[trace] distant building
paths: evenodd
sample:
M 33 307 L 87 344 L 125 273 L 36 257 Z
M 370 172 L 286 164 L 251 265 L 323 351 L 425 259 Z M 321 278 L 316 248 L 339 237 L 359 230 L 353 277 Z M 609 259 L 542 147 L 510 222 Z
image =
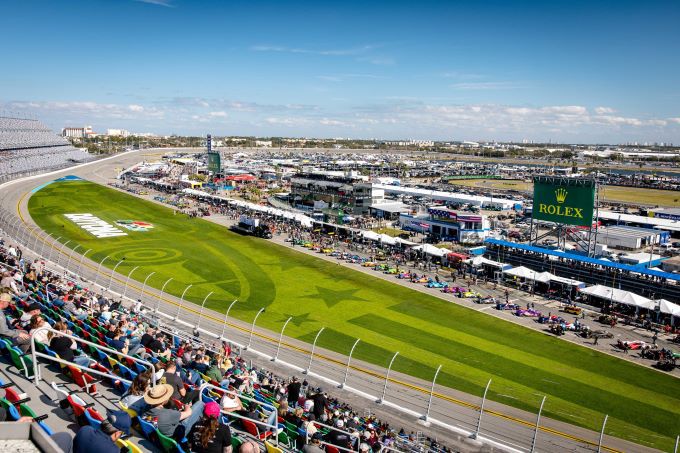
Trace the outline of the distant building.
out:
M 376 205 L 384 200 L 384 190 L 374 189 L 372 184 L 366 181 L 365 177 L 352 172 L 311 172 L 299 174 L 291 178 L 291 192 L 289 198 L 296 206 L 304 208 L 313 209 L 316 202 L 323 202 L 333 209 L 343 209 L 346 213 L 360 214 L 367 213 L 372 205 Z
M 62 136 L 72 138 L 82 138 L 87 137 L 93 134 L 92 127 L 90 126 L 83 127 L 66 127 L 62 129 Z
M 257 147 L 270 148 L 272 147 L 272 141 L 270 140 L 267 141 L 263 140 L 256 140 L 255 142 L 255 146 Z
M 106 135 L 108 136 L 121 137 L 127 137 L 130 135 L 129 131 L 122 129 L 107 129 Z
M 428 214 L 424 215 L 399 214 L 399 222 L 403 229 L 427 234 L 443 241 L 449 241 L 458 242 L 466 244 L 476 244 L 480 243 L 489 236 L 490 228 L 490 224 L 487 216 L 479 214 L 463 213 L 457 212 L 442 206 L 433 206 L 428 209 Z

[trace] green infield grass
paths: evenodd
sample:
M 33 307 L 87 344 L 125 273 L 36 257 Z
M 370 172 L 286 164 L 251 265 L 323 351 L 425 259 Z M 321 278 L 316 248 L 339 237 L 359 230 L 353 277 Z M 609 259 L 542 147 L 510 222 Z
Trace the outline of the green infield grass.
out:
M 88 181 L 52 182 L 32 194 L 28 204 L 31 216 L 43 229 L 82 251 L 92 249 L 87 257 L 97 262 L 110 254 L 105 264 L 110 268 L 125 257 L 117 272 L 125 276 L 134 266 L 141 266 L 131 277 L 140 282 L 152 271 L 157 272 L 147 283 L 159 289 L 168 278 L 174 278 L 165 291 L 179 296 L 188 284 L 193 284 L 185 299 L 199 304 L 209 292 L 214 291 L 206 306 L 222 313 L 233 299 L 239 299 L 231 313 L 249 323 L 261 307 L 267 307 L 257 324 L 278 332 L 288 317 L 293 317 L 285 334 L 311 343 L 318 329 L 325 326 L 318 345 L 347 355 L 356 338 L 361 338 L 354 357 L 385 367 L 395 351 L 400 351 L 394 369 L 430 381 L 438 364 L 444 365 L 437 383 L 482 397 L 487 379 L 494 378 L 488 395 L 495 401 L 536 412 L 543 396 L 548 395 L 543 415 L 598 431 L 605 413 L 609 415 L 606 433 L 669 451 L 680 429 L 680 380 L 676 378 L 484 314 L 348 268 L 268 241 L 234 234 L 223 227 L 201 219 L 191 219 L 168 208 Z M 113 225 L 118 220 L 146 221 L 154 226 L 149 231 L 128 231 L 124 237 L 96 238 L 63 215 L 89 213 Z

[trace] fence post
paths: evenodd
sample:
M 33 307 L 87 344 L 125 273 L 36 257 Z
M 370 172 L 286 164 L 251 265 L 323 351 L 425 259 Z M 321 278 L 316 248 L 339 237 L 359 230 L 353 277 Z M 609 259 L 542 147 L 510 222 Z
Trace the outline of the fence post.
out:
M 50 244 L 50 248 L 49 252 L 48 261 L 51 261 L 53 252 L 56 247 L 52 244 Z M 59 241 L 61 238 L 61 236 L 52 242 L 60 243 L 59 242 Z
M 244 350 L 248 350 L 251 344 L 251 343 L 253 336 L 255 324 L 257 320 L 261 313 L 265 311 L 265 307 L 262 307 L 258 312 L 254 318 L 252 323 L 250 335 L 249 340 L 247 344 L 243 349 Z
M 225 314 L 225 318 L 223 324 L 223 328 L 220 337 L 220 339 L 225 339 L 224 336 L 226 330 L 228 317 L 231 309 L 233 306 L 237 301 L 238 300 L 234 300 L 229 306 Z
M 40 257 L 44 257 L 44 251 L 47 244 L 52 237 L 52 234 L 54 233 L 48 233 L 46 237 L 44 238 L 40 253 Z
M 307 369 L 302 372 L 304 374 L 308 374 L 310 370 L 314 354 L 317 341 L 320 335 L 326 327 L 322 327 L 317 333 L 314 340 L 311 351 L 310 356 L 310 357 Z
M 534 436 L 533 437 L 531 447 L 531 453 L 535 452 L 536 440 L 537 442 L 537 437 L 541 415 L 544 405 L 546 398 L 546 396 L 544 396 L 541 403 L 537 417 L 535 428 Z
M 108 285 L 106 289 L 106 291 L 110 291 L 111 286 L 114 275 L 117 268 L 125 259 L 123 258 L 116 264 L 111 272 L 110 280 Z
M 212 290 L 204 299 L 202 303 L 199 315 L 197 325 L 196 323 L 195 327 L 197 330 L 199 329 L 203 313 L 204 307 L 205 304 L 207 300 L 213 293 Z
M 94 286 L 96 286 L 97 285 L 98 277 L 100 270 L 104 261 L 109 258 L 110 255 L 108 255 L 104 257 L 100 262 L 97 269 L 94 282 Z M 94 288 L 93 289 L 94 291 Z
M 162 299 L 163 299 L 164 290 L 166 286 L 173 278 L 171 277 L 166 281 L 162 287 L 160 295 L 156 306 L 154 312 L 157 313 Z
M 475 432 L 471 437 L 475 440 L 478 436 L 480 431 L 481 425 L 481 421 L 483 413 L 486 400 L 487 393 L 489 388 L 492 381 L 490 378 L 485 389 L 483 396 L 482 402 L 480 407 L 480 411 L 478 419 L 477 426 Z
M 377 400 L 379 404 L 383 402 L 385 398 L 387 386 L 389 378 L 393 363 L 398 355 L 399 355 L 399 351 L 397 351 L 394 355 L 389 363 L 385 378 L 384 386 L 381 398 Z
M 428 422 L 429 415 L 431 407 L 436 380 L 440 371 L 442 367 L 441 363 L 437 369 L 434 375 L 431 387 L 431 390 L 428 402 L 426 413 L 423 417 L 424 422 Z
M 84 254 L 81 255 L 78 266 L 78 275 L 82 277 L 82 268 L 85 257 L 92 249 L 87 249 Z
M 64 254 L 64 250 L 67 244 L 71 242 L 71 240 L 67 240 L 62 246 L 60 250 L 59 248 L 59 253 L 57 257 L 57 261 L 56 264 L 59 265 L 61 261 L 61 255 Z
M 286 327 L 292 318 L 293 317 L 289 317 L 284 324 L 281 330 L 276 352 L 275 356 L 271 359 L 275 363 L 278 358 L 278 357 L 280 350 L 284 331 Z
M 151 276 L 155 274 L 155 271 L 154 271 L 149 274 L 148 274 L 143 283 L 143 285 L 139 296 L 139 300 L 141 300 L 143 299 L 146 286 L 148 280 Z
M 133 272 L 139 268 L 139 266 L 135 266 L 128 274 L 126 280 L 124 291 L 122 297 L 124 298 L 126 297 L 127 289 L 127 288 L 129 284 L 130 278 Z
M 68 268 L 73 255 L 77 249 L 81 247 L 82 246 L 78 244 L 75 248 L 72 249 L 71 254 L 70 253 L 67 262 L 65 266 L 65 270 L 68 271 Z
M 35 236 L 35 238 L 32 249 L 37 252 L 37 245 L 43 231 L 38 231 L 38 232 Z
M 346 384 L 346 383 L 348 376 L 351 360 L 354 350 L 358 343 L 359 343 L 360 339 L 357 339 L 351 349 L 349 354 L 344 377 L 343 382 L 337 387 L 339 388 L 343 388 Z
M 178 318 L 180 314 L 182 306 L 184 301 L 184 297 L 186 293 L 193 285 L 194 284 L 189 284 L 185 289 L 183 292 L 178 305 L 178 310 L 173 320 L 176 321 Z
M 603 439 L 605 429 L 608 418 L 608 413 L 604 418 L 603 422 L 600 435 L 599 437 L 597 453 L 601 453 L 601 450 Z

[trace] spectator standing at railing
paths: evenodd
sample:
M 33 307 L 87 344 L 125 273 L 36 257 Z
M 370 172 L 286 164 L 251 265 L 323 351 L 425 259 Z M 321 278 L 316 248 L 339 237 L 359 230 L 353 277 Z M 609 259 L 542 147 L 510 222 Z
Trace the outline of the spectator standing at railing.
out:
M 301 384 L 298 380 L 297 377 L 293 376 L 290 382 L 287 387 L 287 399 L 289 407 L 296 407 L 297 405 L 300 394 Z

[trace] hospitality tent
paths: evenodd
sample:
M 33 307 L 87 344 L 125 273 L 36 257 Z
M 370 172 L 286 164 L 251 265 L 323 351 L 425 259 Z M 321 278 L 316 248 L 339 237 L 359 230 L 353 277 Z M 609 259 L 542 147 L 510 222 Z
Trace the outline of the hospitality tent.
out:
M 492 267 L 497 268 L 501 270 L 510 269 L 512 266 L 509 264 L 502 263 L 490 260 L 482 256 L 476 256 L 465 261 L 465 263 L 470 265 L 474 267 L 481 267 L 485 265 Z
M 412 248 L 414 249 L 412 250 L 421 251 L 426 254 L 427 254 L 441 258 L 451 252 L 450 250 L 443 248 L 439 248 L 434 246 L 430 244 L 423 244 Z
M 379 241 L 381 236 L 381 235 L 375 232 L 371 231 L 363 231 L 361 234 L 364 238 L 375 241 Z
M 676 304 L 664 299 L 654 301 L 655 305 L 659 306 L 659 311 L 665 314 L 669 314 L 673 316 L 680 316 L 680 305 Z
M 579 288 L 583 288 L 585 287 L 585 283 L 580 281 L 568 278 L 552 275 L 551 279 L 549 280 L 552 282 L 556 282 L 575 287 Z
M 601 285 L 595 285 L 593 286 L 581 289 L 581 293 L 602 299 L 628 305 L 652 310 L 655 308 L 655 304 L 653 300 L 644 297 L 631 292 L 605 286 Z
M 396 245 L 396 243 L 397 243 L 395 238 L 386 234 L 380 234 L 379 237 L 379 241 L 383 244 L 392 245 Z
M 403 239 L 399 237 L 395 237 L 397 238 L 394 238 L 396 243 L 399 244 L 406 246 L 415 246 L 416 244 L 416 243 Z

